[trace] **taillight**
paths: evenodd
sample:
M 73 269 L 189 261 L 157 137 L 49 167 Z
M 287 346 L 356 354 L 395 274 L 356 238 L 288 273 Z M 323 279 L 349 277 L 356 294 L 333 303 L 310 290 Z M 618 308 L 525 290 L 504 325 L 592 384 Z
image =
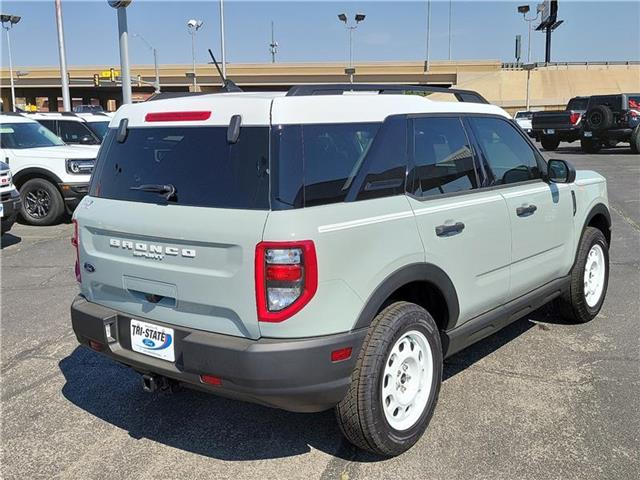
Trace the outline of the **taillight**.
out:
M 313 241 L 297 241 L 295 242 L 261 242 L 256 247 L 255 265 L 256 297 L 258 320 L 265 322 L 280 322 L 285 320 L 301 310 L 313 297 L 317 289 L 318 274 L 315 247 Z
M 570 115 L 570 120 L 571 124 L 576 125 L 580 119 L 581 118 L 581 114 L 577 112 L 572 112 Z
M 193 121 L 201 121 L 208 120 L 211 115 L 212 111 L 178 111 L 174 112 L 153 112 L 145 114 L 145 122 L 170 122 Z
M 81 277 L 79 257 L 79 234 L 77 220 L 73 219 L 72 221 L 74 229 L 72 238 L 71 243 L 75 249 L 76 253 L 75 272 L 76 279 L 79 283 L 81 281 Z

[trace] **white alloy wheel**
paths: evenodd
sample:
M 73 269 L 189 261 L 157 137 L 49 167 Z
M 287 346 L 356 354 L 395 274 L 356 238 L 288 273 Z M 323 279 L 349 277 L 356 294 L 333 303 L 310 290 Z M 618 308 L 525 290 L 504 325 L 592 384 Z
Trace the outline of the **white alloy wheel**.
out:
M 594 244 L 589 251 L 585 264 L 584 275 L 584 294 L 587 305 L 592 308 L 596 306 L 601 299 L 604 287 L 606 270 L 605 257 L 602 247 L 598 244 Z
M 423 413 L 429 399 L 433 376 L 433 356 L 431 348 L 425 336 L 418 331 L 412 330 L 403 334 L 394 345 L 386 361 L 382 380 L 381 391 L 383 409 L 386 420 L 393 429 L 400 431 L 406 430 L 415 425 Z

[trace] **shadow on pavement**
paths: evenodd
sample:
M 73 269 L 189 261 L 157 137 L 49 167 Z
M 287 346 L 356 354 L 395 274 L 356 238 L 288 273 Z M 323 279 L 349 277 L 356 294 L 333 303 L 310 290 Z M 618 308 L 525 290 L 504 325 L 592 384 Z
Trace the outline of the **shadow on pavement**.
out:
M 3 249 L 10 246 L 20 243 L 22 240 L 22 238 L 11 234 L 12 233 L 6 233 L 1 237 L 0 244 L 0 248 Z
M 171 395 L 146 393 L 142 391 L 140 377 L 132 370 L 86 348 L 79 346 L 67 357 L 60 362 L 59 366 L 66 380 L 62 393 L 70 402 L 89 413 L 127 432 L 135 439 L 146 438 L 165 445 L 216 459 L 239 461 L 288 457 L 307 453 L 313 448 L 348 461 L 375 462 L 385 458 L 357 450 L 343 439 L 331 410 L 316 414 L 297 414 L 227 399 L 201 392 L 185 389 Z M 445 362 L 444 377 L 445 381 L 535 326 L 531 320 L 550 323 L 555 320 L 543 308 L 529 316 L 510 325 L 494 335 L 455 355 Z

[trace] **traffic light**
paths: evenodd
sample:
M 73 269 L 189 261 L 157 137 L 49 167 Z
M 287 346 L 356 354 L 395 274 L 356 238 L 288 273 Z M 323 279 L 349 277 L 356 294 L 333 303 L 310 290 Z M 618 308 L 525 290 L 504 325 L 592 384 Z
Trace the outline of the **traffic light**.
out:
M 114 68 L 110 68 L 110 80 L 111 82 L 115 82 L 116 80 L 116 75 L 115 70 Z
M 137 85 L 138 87 L 142 87 L 143 86 L 142 83 L 142 78 L 140 74 L 138 74 L 137 77 Z
M 99 87 L 100 85 L 100 78 L 99 74 L 94 74 L 93 77 L 93 82 L 95 87 Z

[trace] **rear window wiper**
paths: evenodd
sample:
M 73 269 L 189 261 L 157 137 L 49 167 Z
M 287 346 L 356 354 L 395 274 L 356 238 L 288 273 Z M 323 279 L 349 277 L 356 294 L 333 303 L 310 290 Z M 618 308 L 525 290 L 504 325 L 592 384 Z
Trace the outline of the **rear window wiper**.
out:
M 130 187 L 130 190 L 134 190 L 160 194 L 164 196 L 166 200 L 169 200 L 176 195 L 176 189 L 174 185 L 170 184 L 164 184 L 166 185 L 158 184 L 144 184 L 142 185 Z

